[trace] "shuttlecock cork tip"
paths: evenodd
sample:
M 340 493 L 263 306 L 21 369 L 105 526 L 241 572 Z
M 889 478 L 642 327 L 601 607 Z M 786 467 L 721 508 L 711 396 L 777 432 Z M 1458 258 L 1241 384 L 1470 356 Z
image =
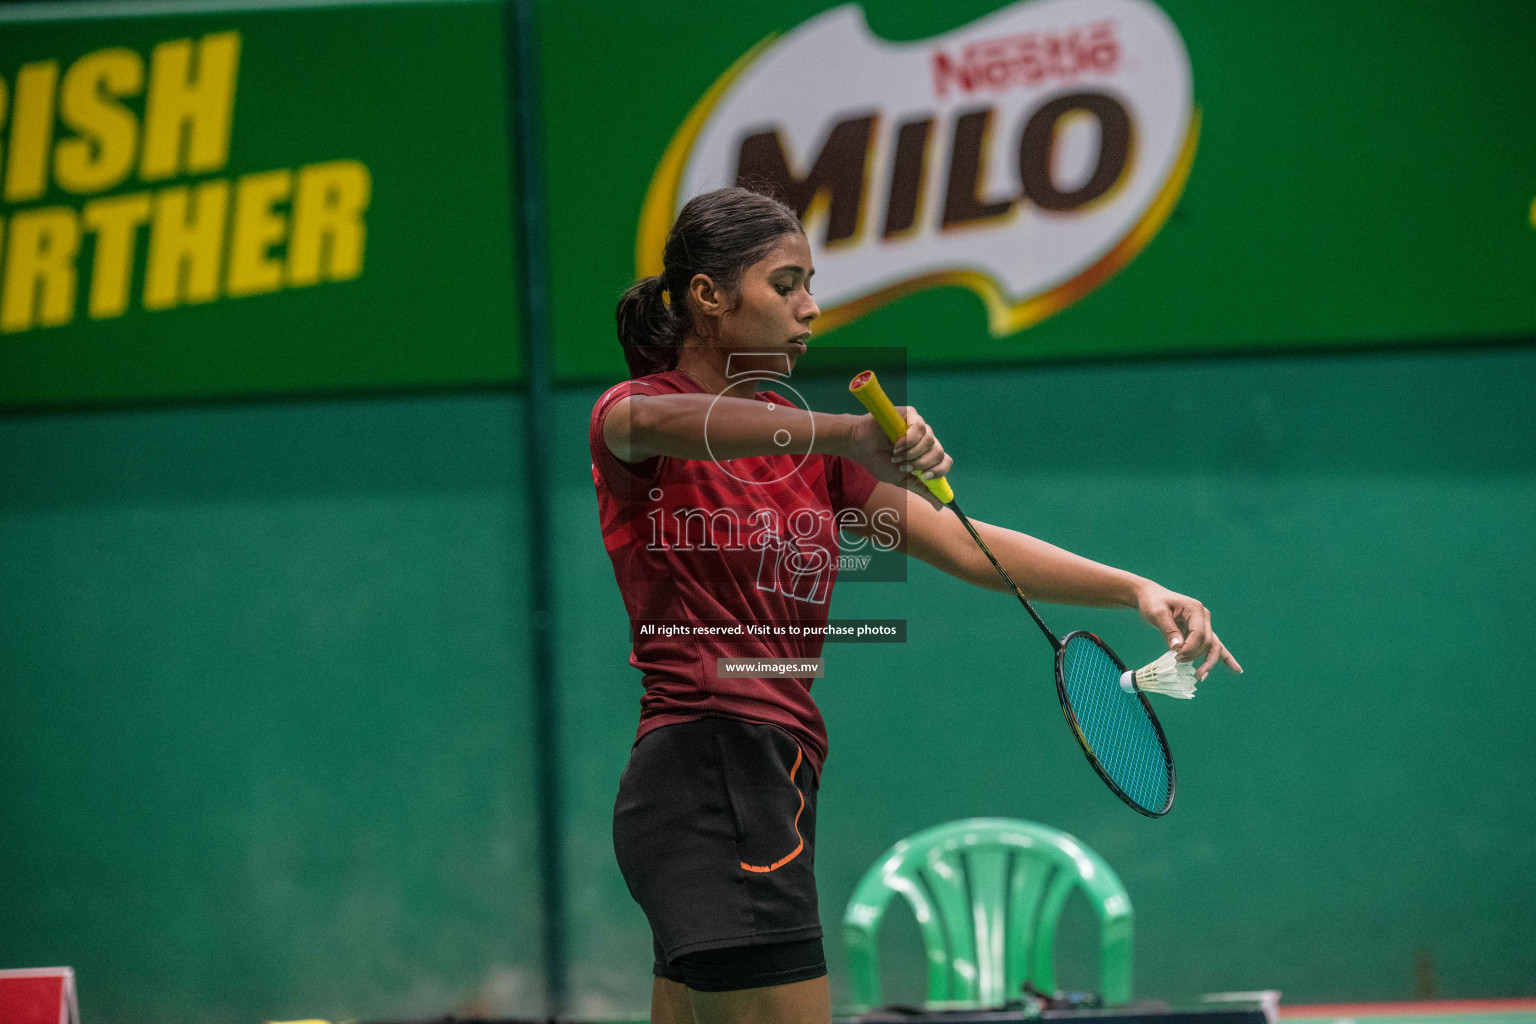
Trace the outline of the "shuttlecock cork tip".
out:
M 1177 661 L 1177 651 L 1168 651 L 1155 661 L 1135 671 L 1123 673 L 1120 682 L 1125 692 L 1151 692 L 1182 699 L 1190 699 L 1194 696 L 1197 682 L 1193 663 Z

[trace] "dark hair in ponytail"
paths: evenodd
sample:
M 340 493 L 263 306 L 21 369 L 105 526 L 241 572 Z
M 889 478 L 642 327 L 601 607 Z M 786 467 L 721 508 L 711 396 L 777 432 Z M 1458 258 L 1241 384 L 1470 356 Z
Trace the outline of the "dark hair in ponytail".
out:
M 792 209 L 777 200 L 738 186 L 701 194 L 689 200 L 677 217 L 663 249 L 663 274 L 641 279 L 625 291 L 615 310 L 617 332 L 632 378 L 673 369 L 676 365 L 681 347 L 694 323 L 687 297 L 689 284 L 695 275 L 706 274 L 721 290 L 735 289 L 746 269 L 766 256 L 782 235 L 804 231 Z

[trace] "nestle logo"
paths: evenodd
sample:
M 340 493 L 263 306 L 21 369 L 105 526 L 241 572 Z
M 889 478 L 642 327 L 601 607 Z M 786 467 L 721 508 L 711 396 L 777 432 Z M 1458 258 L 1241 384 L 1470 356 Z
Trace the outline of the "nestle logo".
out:
M 1071 79 L 1086 73 L 1111 73 L 1117 69 L 1120 50 L 1112 21 L 1102 21 L 1058 32 L 1048 31 L 1013 35 L 967 44 L 956 59 L 938 48 L 933 52 L 932 65 L 936 92 L 939 98 L 948 98 L 950 86 L 957 86 L 964 95 L 978 90 L 1001 91 L 1017 87 L 1033 87 L 1052 80 Z

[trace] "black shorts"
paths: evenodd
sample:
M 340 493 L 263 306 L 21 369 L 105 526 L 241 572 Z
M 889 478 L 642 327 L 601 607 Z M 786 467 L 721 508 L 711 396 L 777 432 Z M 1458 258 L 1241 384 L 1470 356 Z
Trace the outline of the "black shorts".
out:
M 655 729 L 637 742 L 623 776 L 615 809 L 613 833 L 618 864 L 630 891 L 647 916 L 653 933 L 656 974 L 708 992 L 802 981 L 826 974 L 813 870 L 817 779 L 794 737 L 772 726 L 715 716 Z

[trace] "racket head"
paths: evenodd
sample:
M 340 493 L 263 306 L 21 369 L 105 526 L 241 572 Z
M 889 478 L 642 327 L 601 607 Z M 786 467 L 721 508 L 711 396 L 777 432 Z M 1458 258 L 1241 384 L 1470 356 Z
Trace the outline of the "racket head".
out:
M 1090 631 L 1075 631 L 1064 638 L 1055 658 L 1058 697 L 1069 726 L 1093 768 L 1120 799 L 1135 810 L 1150 817 L 1159 817 L 1169 812 L 1175 795 L 1176 779 L 1173 758 L 1160 724 L 1142 692 L 1126 693 L 1118 681 L 1127 668 L 1108 646 Z

